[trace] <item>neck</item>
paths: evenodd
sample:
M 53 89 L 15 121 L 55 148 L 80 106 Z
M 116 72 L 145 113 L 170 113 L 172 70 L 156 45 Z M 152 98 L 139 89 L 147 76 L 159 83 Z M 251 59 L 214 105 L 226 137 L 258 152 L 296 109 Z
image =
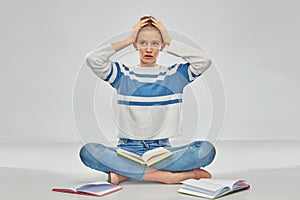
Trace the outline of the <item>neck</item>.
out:
M 138 66 L 143 67 L 154 67 L 158 65 L 155 63 L 146 63 L 140 62 Z

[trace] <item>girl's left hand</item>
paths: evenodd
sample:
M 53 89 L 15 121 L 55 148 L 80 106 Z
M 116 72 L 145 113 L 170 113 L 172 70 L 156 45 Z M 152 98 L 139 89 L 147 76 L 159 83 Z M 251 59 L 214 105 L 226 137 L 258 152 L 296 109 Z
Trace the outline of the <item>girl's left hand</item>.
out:
M 171 38 L 165 26 L 158 20 L 152 17 L 150 18 L 151 20 L 153 25 L 159 29 L 162 35 L 163 42 L 167 44 L 168 45 L 170 44 L 172 39 Z

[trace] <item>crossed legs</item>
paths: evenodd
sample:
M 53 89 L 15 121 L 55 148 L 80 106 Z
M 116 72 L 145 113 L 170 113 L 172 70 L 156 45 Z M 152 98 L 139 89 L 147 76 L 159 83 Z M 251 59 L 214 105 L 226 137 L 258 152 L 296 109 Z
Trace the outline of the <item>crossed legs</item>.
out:
M 80 152 L 80 156 L 83 163 L 90 168 L 105 172 L 109 174 L 109 181 L 114 184 L 117 184 L 130 178 L 138 179 L 140 180 L 155 181 L 168 184 L 174 184 L 190 178 L 198 179 L 203 178 L 211 178 L 211 173 L 199 168 L 206 166 L 212 162 L 215 156 L 215 148 L 211 143 L 204 141 L 197 141 L 181 147 L 168 148 L 173 152 L 172 156 L 148 168 L 121 156 L 117 155 L 114 148 L 107 147 L 103 145 L 92 143 L 84 145 Z

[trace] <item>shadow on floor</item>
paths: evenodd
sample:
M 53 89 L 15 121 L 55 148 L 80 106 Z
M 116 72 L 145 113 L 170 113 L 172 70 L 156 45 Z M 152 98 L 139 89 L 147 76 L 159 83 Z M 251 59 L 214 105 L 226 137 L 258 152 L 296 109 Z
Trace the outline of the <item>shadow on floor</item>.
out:
M 92 197 L 51 192 L 51 188 L 55 186 L 59 186 L 77 184 L 94 181 L 98 179 L 105 180 L 105 176 L 95 172 L 95 175 L 87 174 L 63 174 L 47 171 L 16 168 L 0 168 L 1 186 L 1 199 L 6 199 L 15 200 L 24 199 L 33 200 L 37 199 L 50 200 L 74 200 L 99 199 L 96 197 Z M 254 200 L 266 199 L 270 200 L 295 199 L 298 195 L 297 189 L 300 184 L 300 166 L 281 169 L 254 169 L 227 174 L 215 174 L 215 178 L 242 179 L 247 180 L 251 186 L 250 190 L 237 193 L 222 197 L 221 199 L 241 200 L 256 199 Z M 122 183 L 123 190 L 101 198 L 106 199 L 132 199 L 154 199 L 158 200 L 163 199 L 202 199 L 177 193 L 178 185 L 167 185 L 151 182 L 130 181 Z

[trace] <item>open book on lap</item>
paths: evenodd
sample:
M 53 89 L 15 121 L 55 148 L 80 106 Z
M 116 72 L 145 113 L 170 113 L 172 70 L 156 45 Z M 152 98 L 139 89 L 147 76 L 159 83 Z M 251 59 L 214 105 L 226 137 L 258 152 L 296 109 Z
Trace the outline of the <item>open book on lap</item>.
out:
M 102 196 L 118 191 L 122 189 L 122 187 L 115 185 L 105 181 L 101 181 L 99 182 L 94 182 L 81 185 L 76 187 L 77 186 L 63 187 L 54 187 L 52 190 L 52 191 L 59 192 L 77 194 L 87 195 L 96 196 Z
M 120 148 L 119 148 L 115 151 L 120 155 L 139 163 L 143 165 L 150 166 L 172 155 L 172 152 L 162 147 L 158 147 L 158 148 L 153 149 L 146 152 L 141 156 L 140 156 L 136 154 L 125 150 Z
M 243 180 L 238 180 L 216 179 L 208 179 L 204 178 L 199 180 L 194 179 L 190 179 L 183 181 L 181 186 L 178 191 L 178 192 L 191 195 L 196 196 L 212 199 L 214 199 L 225 195 L 233 192 L 238 191 L 245 189 L 249 189 L 250 185 Z

